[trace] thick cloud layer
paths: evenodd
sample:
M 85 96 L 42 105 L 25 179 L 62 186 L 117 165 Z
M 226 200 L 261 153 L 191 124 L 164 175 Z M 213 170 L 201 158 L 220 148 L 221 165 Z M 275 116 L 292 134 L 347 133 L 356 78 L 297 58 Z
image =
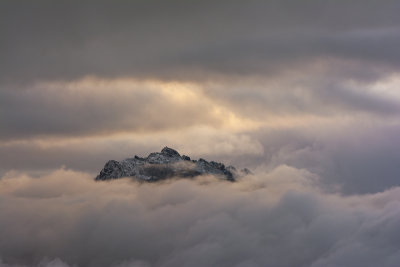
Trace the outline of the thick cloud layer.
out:
M 207 101 L 197 87 L 191 84 L 163 83 L 155 81 L 137 81 L 132 79 L 118 80 L 105 80 L 93 78 L 87 78 L 82 80 L 68 83 L 58 82 L 39 83 L 19 90 L 7 91 L 0 93 L 2 97 L 0 111 L 4 114 L 0 118 L 0 122 L 8 127 L 0 135 L 0 139 L 20 139 L 38 136 L 80 136 L 113 134 L 117 132 L 132 131 L 141 132 L 166 130 L 192 126 L 194 124 L 222 125 L 225 121 L 216 116 L 216 108 L 211 101 Z
M 194 157 L 204 157 L 253 168 L 263 165 L 273 168 L 282 164 L 306 169 L 321 176 L 328 187 L 342 188 L 341 193 L 359 193 L 378 192 L 398 184 L 399 146 L 395 136 L 399 131 L 400 106 L 399 43 L 399 2 L 390 0 L 346 1 L 308 1 L 300 3 L 296 0 L 272 1 L 114 1 L 0 1 L 0 28 L 2 39 L 0 46 L 0 175 L 13 169 L 35 173 L 63 167 L 94 173 L 109 159 L 121 159 L 136 154 L 144 155 L 168 145 Z
M 301 65 L 313 58 L 335 57 L 368 63 L 378 63 L 388 67 L 399 69 L 399 59 L 397 49 L 400 39 L 398 28 L 400 22 L 397 12 L 399 5 L 398 1 L 386 0 L 350 1 L 308 1 L 302 4 L 295 0 L 275 1 L 218 1 L 132 1 L 128 2 L 92 1 L 2 1 L 0 11 L 2 39 L 0 50 L 2 61 L 0 67 L 0 81 L 18 82 L 40 79 L 76 79 L 89 74 L 112 77 L 125 75 L 148 77 L 158 76 L 203 79 L 203 75 L 268 73 L 297 64 Z
M 273 168 L 282 164 L 306 169 L 321 176 L 328 190 L 335 190 L 344 194 L 378 192 L 399 184 L 398 177 L 400 162 L 398 136 L 399 132 L 400 98 L 398 91 L 400 81 L 397 75 L 390 75 L 375 82 L 345 79 L 334 73 L 329 77 L 327 67 L 304 69 L 295 73 L 290 71 L 275 78 L 254 78 L 210 81 L 205 83 L 152 80 L 139 80 L 130 78 L 106 79 L 91 77 L 71 82 L 64 81 L 42 82 L 18 90 L 1 92 L 0 123 L 6 126 L 0 134 L 0 174 L 12 169 L 39 172 L 63 166 L 93 173 L 98 172 L 108 159 L 120 160 L 137 154 L 144 156 L 167 145 L 193 157 L 205 157 L 241 167 L 255 168 L 262 164 Z M 307 81 L 312 73 L 323 76 Z
M 311 266 L 397 266 L 400 259 L 398 227 L 400 220 L 399 201 L 400 189 L 396 187 L 381 193 L 369 195 L 346 197 L 321 192 L 317 184 L 319 178 L 306 171 L 282 165 L 269 172 L 261 171 L 236 183 L 220 182 L 211 177 L 194 180 L 177 180 L 159 184 L 139 184 L 126 179 L 109 182 L 94 182 L 89 175 L 62 169 L 36 179 L 13 171 L 0 179 L 0 206 L 0 231 L 1 235 L 0 252 L 3 262 L 0 266 L 92 266 Z
M 398 48 L 400 44 L 400 2 L 395 0 L 333 1 L 300 1 L 296 0 L 246 1 L 25 1 L 3 0 L 0 6 L 0 267 L 33 266 L 254 266 L 395 266 L 400 260 L 398 252 L 399 199 L 400 149 L 400 69 Z M 201 157 L 255 170 L 256 175 L 235 184 L 219 183 L 211 178 L 175 181 L 163 184 L 137 184 L 126 180 L 95 184 L 92 179 L 108 159 L 120 160 L 137 154 L 144 156 L 167 145 L 195 158 Z

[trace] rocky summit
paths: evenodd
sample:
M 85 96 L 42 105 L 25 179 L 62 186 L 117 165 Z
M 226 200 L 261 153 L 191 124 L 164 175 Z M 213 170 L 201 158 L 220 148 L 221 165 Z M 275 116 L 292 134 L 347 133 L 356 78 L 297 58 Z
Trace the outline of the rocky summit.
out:
M 159 152 L 149 154 L 146 158 L 135 156 L 132 158 L 128 158 L 120 162 L 113 160 L 108 161 L 95 180 L 101 181 L 126 177 L 133 177 L 141 181 L 147 181 L 149 182 L 162 180 L 174 177 L 190 178 L 202 175 L 214 175 L 221 179 L 231 181 L 235 181 L 237 178 L 251 173 L 248 169 L 238 170 L 232 166 L 225 167 L 224 164 L 212 161 L 209 162 L 201 158 L 198 160 L 191 160 L 189 156 L 181 155 L 175 150 L 166 146 Z

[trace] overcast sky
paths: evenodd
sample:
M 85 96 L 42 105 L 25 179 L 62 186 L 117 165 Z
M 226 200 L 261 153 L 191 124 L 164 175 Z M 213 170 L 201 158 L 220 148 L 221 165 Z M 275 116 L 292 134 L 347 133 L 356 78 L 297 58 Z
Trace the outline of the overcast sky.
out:
M 295 0 L 257 1 L 12 1 L 2 0 L 0 6 L 0 182 L 0 213 L 9 212 L 9 219 L 0 218 L 0 237 L 7 231 L 12 242 L 0 242 L 0 266 L 29 265 L 57 266 L 77 264 L 83 266 L 197 266 L 192 262 L 199 257 L 209 257 L 211 262 L 201 262 L 199 266 L 387 266 L 397 266 L 399 255 L 393 248 L 400 247 L 398 232 L 382 225 L 381 217 L 400 221 L 399 210 L 393 207 L 400 182 L 400 8 L 400 0 L 329 1 Z M 77 242 L 106 242 L 108 237 L 102 234 L 97 238 L 74 237 L 70 242 L 58 236 L 66 245 L 49 250 L 54 240 L 35 236 L 28 243 L 18 224 L 11 231 L 7 230 L 17 220 L 34 220 L 34 207 L 27 213 L 24 201 L 31 201 L 51 218 L 72 203 L 84 202 L 85 208 L 72 205 L 65 213 L 74 213 L 74 222 L 53 221 L 54 231 L 66 235 L 80 233 L 101 216 L 107 216 L 98 225 L 100 231 L 113 216 L 100 214 L 123 185 L 115 184 L 106 189 L 91 183 L 89 177 L 95 177 L 109 159 L 121 160 L 134 155 L 145 156 L 166 146 L 195 158 L 201 157 L 252 169 L 256 175 L 247 182 L 251 191 L 242 186 L 221 189 L 227 195 L 215 210 L 203 210 L 206 218 L 218 217 L 202 230 L 212 239 L 211 231 L 223 235 L 218 227 L 230 218 L 237 236 L 219 240 L 210 248 L 206 242 L 181 236 L 171 242 L 171 251 L 163 244 L 154 249 L 157 256 L 149 257 L 150 245 L 145 245 L 140 252 L 123 251 L 114 259 L 106 252 L 103 259 L 93 260 L 95 254 L 105 252 L 100 249 L 89 249 L 86 255 L 77 255 L 73 248 Z M 189 211 L 197 205 L 207 207 L 208 196 L 217 197 L 220 184 L 210 186 L 206 194 L 202 186 L 194 182 L 185 186 L 192 189 L 193 196 L 184 195 L 180 200 L 195 204 L 167 211 L 187 218 L 180 229 L 203 222 Z M 128 208 L 129 193 L 123 192 L 117 215 L 124 217 L 115 227 L 126 228 L 118 224 L 143 224 L 161 217 L 146 206 L 137 214 L 144 214 L 145 220 L 123 216 L 124 212 L 132 212 L 142 204 Z M 298 233 L 288 234 L 285 229 L 309 227 L 326 213 L 325 208 L 338 216 L 343 229 L 337 229 L 337 235 L 320 233 L 335 227 L 334 223 L 310 229 L 310 237 Z M 155 189 L 156 202 L 169 201 L 182 184 L 163 185 L 158 189 L 128 184 L 137 195 Z M 154 223 L 143 236 L 152 241 L 180 231 Z M 309 249 L 285 262 L 286 255 L 299 248 L 296 242 L 309 244 Z M 48 193 L 63 189 L 62 178 L 74 181 L 66 199 L 59 193 Z M 307 217 L 308 223 L 292 221 L 285 212 L 292 209 Z M 131 239 L 116 232 L 114 246 L 125 246 Z M 32 232 L 45 231 L 44 219 L 31 225 Z M 265 198 L 272 186 L 277 186 L 276 201 Z M 240 242 L 248 240 L 241 245 L 224 250 L 225 242 Z M 103 202 L 95 205 L 96 198 L 91 191 L 105 194 Z M 368 233 L 382 227 L 389 231 L 376 233 L 376 240 Z M 29 244 L 41 241 L 45 245 L 33 251 Z M 278 230 L 273 227 L 281 220 L 289 222 Z M 281 186 L 288 178 L 295 187 Z M 231 201 L 248 203 L 231 208 Z M 274 217 L 258 216 L 259 209 Z M 55 180 L 42 191 L 37 188 Z M 49 195 L 58 201 L 45 202 Z M 91 212 L 94 217 L 88 218 L 83 212 Z M 227 209 L 226 218 L 219 214 Z M 221 257 L 214 255 L 219 247 Z M 375 256 L 375 262 L 364 255 Z

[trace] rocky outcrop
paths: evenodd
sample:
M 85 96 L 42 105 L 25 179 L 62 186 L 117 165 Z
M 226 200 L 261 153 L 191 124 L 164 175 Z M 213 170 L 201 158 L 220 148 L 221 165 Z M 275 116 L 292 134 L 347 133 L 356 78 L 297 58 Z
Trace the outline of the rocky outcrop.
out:
M 95 180 L 107 180 L 125 177 L 133 177 L 142 181 L 157 181 L 175 177 L 189 178 L 201 175 L 214 175 L 222 179 L 233 181 L 239 177 L 251 173 L 248 169 L 237 171 L 235 167 L 231 166 L 225 167 L 224 164 L 212 161 L 209 162 L 201 158 L 198 160 L 191 160 L 189 156 L 181 155 L 175 150 L 166 146 L 159 152 L 151 153 L 145 158 L 135 156 L 132 158 L 128 158 L 120 162 L 113 160 L 108 161 Z

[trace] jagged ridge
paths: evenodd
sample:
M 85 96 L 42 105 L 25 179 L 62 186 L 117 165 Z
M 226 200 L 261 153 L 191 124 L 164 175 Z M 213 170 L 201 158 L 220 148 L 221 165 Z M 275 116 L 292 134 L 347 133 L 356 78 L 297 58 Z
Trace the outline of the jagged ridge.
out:
M 240 176 L 251 173 L 247 168 L 237 171 L 235 167 L 231 166 L 225 167 L 224 164 L 213 161 L 209 162 L 201 158 L 198 160 L 191 160 L 189 156 L 183 155 L 182 156 L 175 150 L 165 146 L 160 152 L 151 153 L 148 157 L 144 158 L 136 156 L 132 158 L 128 158 L 120 162 L 113 160 L 108 161 L 95 180 L 107 180 L 125 177 L 134 177 L 143 181 L 156 181 L 174 177 L 193 177 L 208 174 L 215 175 L 221 178 L 229 181 L 233 181 Z

